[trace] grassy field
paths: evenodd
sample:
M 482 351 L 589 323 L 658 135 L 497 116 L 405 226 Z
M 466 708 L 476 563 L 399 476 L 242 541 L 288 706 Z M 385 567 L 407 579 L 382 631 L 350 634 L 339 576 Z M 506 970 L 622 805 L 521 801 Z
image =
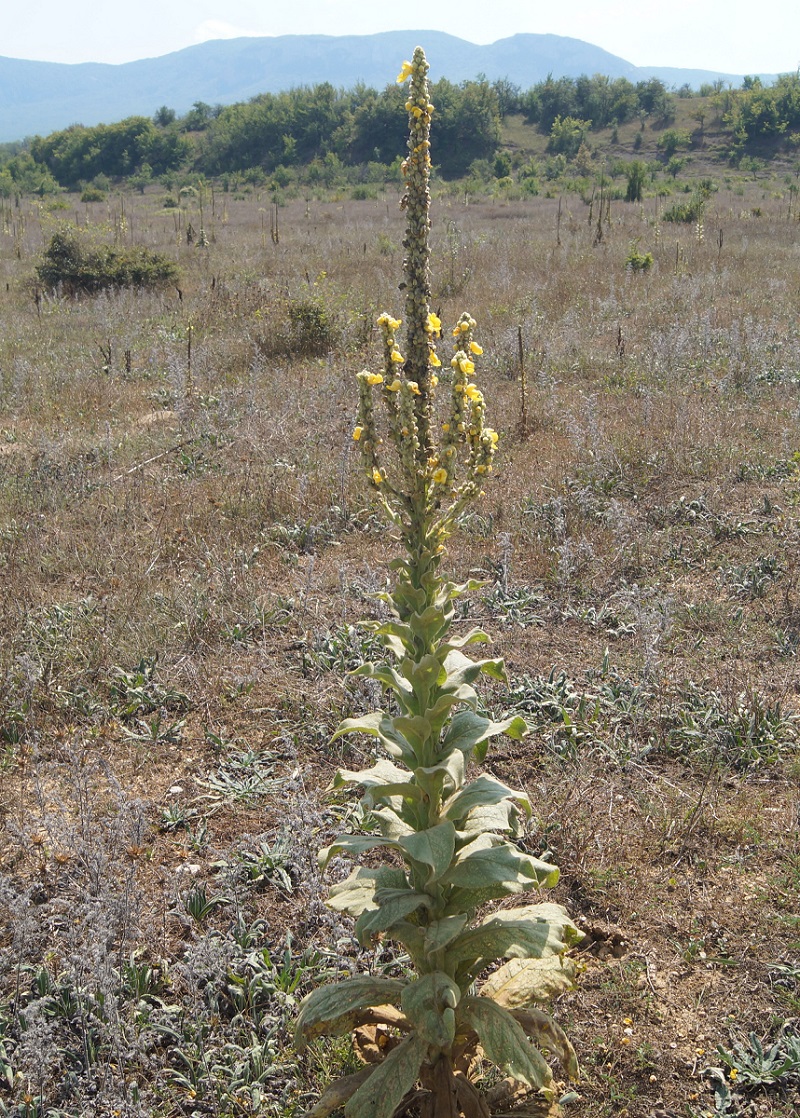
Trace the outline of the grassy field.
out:
M 368 763 L 367 739 L 328 744 L 339 720 L 373 708 L 374 682 L 345 675 L 371 653 L 358 619 L 377 616 L 397 546 L 366 490 L 351 433 L 356 404 L 354 373 L 380 362 L 375 316 L 400 311 L 403 219 L 391 190 L 370 201 L 295 199 L 275 212 L 268 194 L 222 194 L 167 211 L 158 192 L 90 203 L 3 202 L 0 265 L 0 1113 L 26 1118 L 87 1115 L 298 1116 L 350 1056 L 343 1042 L 295 1056 L 289 1040 L 299 998 L 318 981 L 357 970 L 403 968 L 388 943 L 364 953 L 325 902 L 315 851 L 364 819 L 350 800 L 325 794 L 336 767 Z M 524 714 L 531 735 L 493 751 L 493 772 L 529 793 L 535 810 L 524 844 L 562 869 L 555 896 L 585 930 L 580 985 L 554 1008 L 576 1047 L 584 1072 L 566 1116 L 796 1115 L 800 1080 L 800 586 L 800 230 L 781 181 L 738 177 L 710 196 L 699 225 L 664 222 L 665 199 L 591 207 L 575 195 L 506 202 L 443 191 L 433 202 L 434 305 L 447 324 L 467 308 L 477 320 L 490 422 L 501 434 L 497 469 L 449 547 L 449 570 L 485 580 L 464 611 L 492 634 L 511 681 L 483 689 L 488 710 Z M 52 234 L 70 222 L 89 240 L 159 250 L 180 265 L 179 284 L 158 293 L 122 290 L 76 300 L 35 287 L 35 268 Z M 654 260 L 638 272 L 625 265 L 632 248 Z

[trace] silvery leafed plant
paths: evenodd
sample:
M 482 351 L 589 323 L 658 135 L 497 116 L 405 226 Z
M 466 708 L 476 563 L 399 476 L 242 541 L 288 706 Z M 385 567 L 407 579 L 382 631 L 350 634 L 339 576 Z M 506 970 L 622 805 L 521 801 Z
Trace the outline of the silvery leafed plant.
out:
M 361 733 L 377 737 L 381 756 L 369 770 L 339 772 L 335 783 L 358 785 L 378 833 L 341 836 L 319 855 L 324 866 L 333 856 L 373 853 L 370 867 L 358 866 L 330 891 L 329 906 L 354 918 L 357 938 L 365 946 L 378 937 L 398 942 L 410 958 L 410 978 L 363 976 L 315 989 L 304 1001 L 296 1028 L 300 1047 L 315 1037 L 352 1034 L 365 1068 L 330 1085 L 306 1118 L 323 1118 L 342 1105 L 348 1118 L 390 1118 L 412 1104 L 424 1118 L 489 1115 L 490 1108 L 473 1083 L 483 1062 L 494 1063 L 509 1076 L 495 1097 L 506 1105 L 515 1092 L 536 1089 L 552 1097 L 552 1072 L 540 1050 L 558 1056 L 566 1074 L 576 1075 L 575 1053 L 563 1032 L 536 1004 L 571 986 L 572 967 L 563 954 L 579 935 L 562 906 L 540 902 L 483 914 L 486 903 L 555 884 L 557 868 L 520 850 L 514 841 L 531 809 L 528 796 L 469 766 L 484 759 L 490 739 L 502 733 L 519 739 L 527 727 L 519 716 L 498 722 L 479 714 L 475 682 L 481 673 L 504 680 L 501 660 L 467 658 L 463 649 L 489 640 L 477 628 L 457 637 L 451 632 L 455 600 L 466 588 L 440 574 L 445 543 L 461 510 L 476 497 L 491 468 L 499 436 L 485 423 L 484 397 L 474 380 L 482 350 L 474 338 L 475 321 L 465 312 L 455 325 L 449 376 L 439 376 L 441 322 L 430 309 L 429 246 L 430 104 L 425 54 L 419 47 L 397 80 L 410 81 L 408 153 L 403 165 L 407 222 L 405 320 L 382 313 L 383 371 L 358 373 L 359 411 L 353 436 L 365 462 L 368 479 L 401 539 L 403 552 L 393 563 L 394 589 L 385 596 L 391 619 L 369 624 L 387 650 L 387 662 L 364 664 L 357 673 L 379 681 L 391 696 L 390 709 L 343 722 L 336 734 Z M 380 849 L 389 856 L 374 869 Z

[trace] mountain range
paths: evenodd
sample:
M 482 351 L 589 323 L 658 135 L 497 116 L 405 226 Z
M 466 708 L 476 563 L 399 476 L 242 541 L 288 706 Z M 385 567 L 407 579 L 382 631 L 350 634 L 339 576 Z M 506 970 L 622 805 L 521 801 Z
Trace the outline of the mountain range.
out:
M 198 101 L 213 105 L 245 101 L 259 94 L 330 81 L 336 88 L 351 88 L 359 82 L 382 89 L 419 42 L 430 59 L 432 81 L 444 77 L 456 83 L 483 75 L 490 81 L 506 79 L 526 90 L 546 78 L 602 74 L 611 78 L 624 77 L 634 82 L 656 77 L 669 86 L 698 85 L 720 79 L 738 86 L 744 76 L 707 70 L 638 66 L 579 39 L 547 34 L 519 34 L 488 45 L 477 45 L 446 33 L 431 31 L 400 31 L 361 36 L 297 35 L 213 40 L 159 57 L 120 64 L 85 63 L 63 64 L 0 57 L 0 142 L 16 141 L 33 134 L 44 135 L 76 123 L 91 125 L 114 122 L 132 115 L 150 116 L 164 104 L 182 115 Z M 772 81 L 776 75 L 759 75 L 764 81 Z

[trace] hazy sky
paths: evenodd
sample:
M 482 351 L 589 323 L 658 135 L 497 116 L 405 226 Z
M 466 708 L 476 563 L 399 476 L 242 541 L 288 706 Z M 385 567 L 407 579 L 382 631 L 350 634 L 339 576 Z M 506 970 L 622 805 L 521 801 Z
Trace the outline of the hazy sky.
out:
M 157 56 L 209 39 L 251 35 L 316 34 L 336 35 L 410 29 L 446 31 L 475 43 L 488 43 L 519 33 L 550 33 L 574 37 L 604 48 L 635 65 L 691 67 L 741 73 L 796 71 L 800 63 L 800 4 L 795 0 L 640 0 L 572 0 L 568 3 L 539 0 L 439 0 L 429 5 L 382 4 L 377 0 L 135 0 L 132 4 L 100 0 L 31 0 L 6 5 L 0 28 L 0 55 L 44 61 L 116 63 Z

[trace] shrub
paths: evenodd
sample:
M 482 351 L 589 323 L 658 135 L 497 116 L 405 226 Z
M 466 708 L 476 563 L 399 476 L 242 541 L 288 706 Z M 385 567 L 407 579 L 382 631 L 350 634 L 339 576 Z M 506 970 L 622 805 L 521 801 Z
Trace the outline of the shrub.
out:
M 654 258 L 652 252 L 641 253 L 638 248 L 638 242 L 633 242 L 630 247 L 625 263 L 627 268 L 633 271 L 646 271 L 652 266 Z
M 94 187 L 88 187 L 82 191 L 80 200 L 84 203 L 97 202 L 101 202 L 106 200 L 106 195 L 104 191 Z
M 36 269 L 38 278 L 48 289 L 60 288 L 68 294 L 92 294 L 108 288 L 125 287 L 160 288 L 176 281 L 178 274 L 177 266 L 165 257 L 141 247 L 116 249 L 108 245 L 86 250 L 75 234 L 66 229 L 54 234 L 41 262 Z

